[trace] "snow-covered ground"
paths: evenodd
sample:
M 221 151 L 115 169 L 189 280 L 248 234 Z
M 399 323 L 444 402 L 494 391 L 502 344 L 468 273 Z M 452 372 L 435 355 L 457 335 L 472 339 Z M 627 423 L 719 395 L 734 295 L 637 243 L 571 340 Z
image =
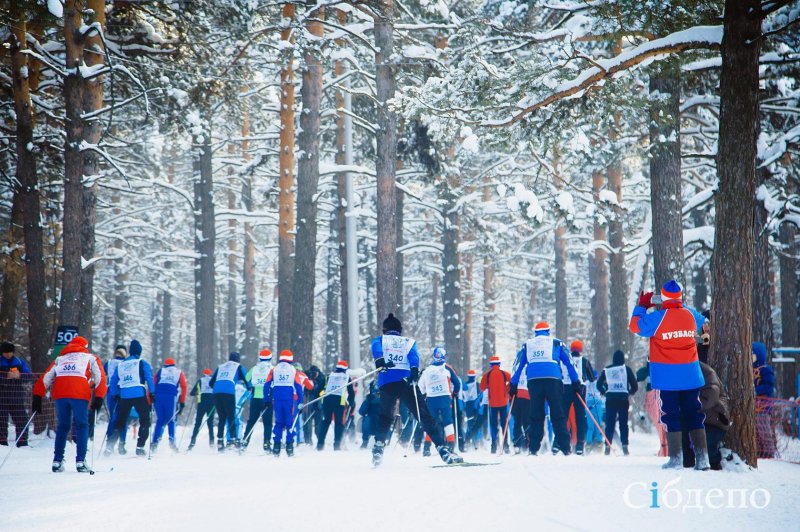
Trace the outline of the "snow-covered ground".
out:
M 0 514 L 0 530 L 68 530 L 205 531 L 251 530 L 304 532 L 449 531 L 589 530 L 594 531 L 727 530 L 798 530 L 800 494 L 800 466 L 763 460 L 758 471 L 697 472 L 692 470 L 663 472 L 658 466 L 663 460 L 652 455 L 658 443 L 648 434 L 632 434 L 632 456 L 604 456 L 600 452 L 582 457 L 508 455 L 496 458 L 485 451 L 467 452 L 464 458 L 474 462 L 501 462 L 495 466 L 463 468 L 431 468 L 441 463 L 438 457 L 404 456 L 402 447 L 388 447 L 383 466 L 372 469 L 369 452 L 356 449 L 336 452 L 300 446 L 294 458 L 266 456 L 254 446 L 244 455 L 231 452 L 221 455 L 208 447 L 204 431 L 198 447 L 188 454 L 173 454 L 166 446 L 152 459 L 95 455 L 96 476 L 74 472 L 74 447 L 68 443 L 66 472 L 51 474 L 52 440 L 35 440 L 33 448 L 16 450 L 0 475 L 4 506 Z M 657 490 L 657 508 L 652 508 L 652 490 Z M 259 426 L 253 442 L 261 442 Z M 699 499 L 703 510 L 691 506 Z M 9 450 L 3 447 L 0 458 Z

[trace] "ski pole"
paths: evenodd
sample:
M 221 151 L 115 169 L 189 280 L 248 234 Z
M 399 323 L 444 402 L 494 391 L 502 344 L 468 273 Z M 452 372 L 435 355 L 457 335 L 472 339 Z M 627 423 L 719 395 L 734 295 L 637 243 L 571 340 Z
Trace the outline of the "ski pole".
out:
M 411 435 L 406 446 L 404 450 L 404 458 L 407 458 L 409 449 L 414 440 L 414 436 L 418 423 L 418 422 L 415 418 L 414 421 L 412 425 Z M 399 439 L 398 437 L 398 441 L 399 443 Z
M 410 447 L 411 442 L 413 442 L 414 437 L 414 433 L 416 429 L 416 425 L 420 423 L 420 414 L 419 403 L 417 393 L 417 386 L 415 382 L 411 382 L 411 385 L 414 397 L 415 402 L 416 414 L 416 423 L 412 432 L 412 436 L 409 440 L 409 444 L 407 446 L 404 454 L 404 458 L 407 457 L 408 448 Z
M 507 414 L 507 417 L 501 440 L 498 446 L 498 454 L 501 455 L 503 454 L 503 449 L 505 446 L 505 442 L 508 428 L 511 415 L 510 411 L 512 411 L 516 396 L 512 397 L 509 410 Z
M 384 368 L 378 368 L 371 371 L 360 377 L 351 380 L 346 384 L 337 388 L 335 388 L 316 398 L 300 406 L 299 410 L 305 409 L 307 407 L 317 402 L 322 400 L 325 396 L 344 389 L 348 386 L 365 379 L 370 376 L 382 370 Z
M 195 396 L 195 400 L 192 404 L 187 420 L 191 420 L 194 412 L 199 401 L 199 399 Z M 182 445 L 184 439 L 186 431 L 188 427 L 188 423 L 185 424 L 178 443 L 178 450 Z
M 589 409 L 584 400 L 579 393 L 575 392 L 586 411 L 586 412 L 592 420 L 594 424 L 602 435 L 606 443 L 612 451 L 616 454 L 610 442 L 605 433 Z
M 456 445 L 458 446 L 460 442 L 459 432 L 458 413 L 458 402 L 457 397 L 453 396 L 452 401 L 453 399 L 454 415 L 454 425 L 455 431 Z M 459 451 L 463 451 L 462 450 L 459 445 Z
M 260 412 L 256 420 L 256 421 L 250 429 L 245 435 L 242 441 L 246 443 L 249 442 L 249 439 L 257 424 L 259 419 L 261 419 L 263 415 L 266 411 L 268 407 L 268 403 L 266 402 L 266 398 L 264 398 L 264 403 L 265 405 Z
M 0 471 L 2 469 L 16 447 L 18 443 L 22 437 L 26 432 L 29 426 L 33 420 L 37 412 L 33 412 L 29 419 L 22 430 L 17 437 L 14 443 L 14 446 L 10 448 L 8 453 L 4 459 L 2 463 L 0 463 Z

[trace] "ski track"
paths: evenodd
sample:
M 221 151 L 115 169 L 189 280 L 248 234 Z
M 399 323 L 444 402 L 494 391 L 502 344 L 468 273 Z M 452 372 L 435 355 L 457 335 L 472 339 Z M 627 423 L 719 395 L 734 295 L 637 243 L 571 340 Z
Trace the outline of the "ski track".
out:
M 66 472 L 51 474 L 52 440 L 33 441 L 35 448 L 17 449 L 0 476 L 5 502 L 0 518 L 0 531 L 50 530 L 82 532 L 106 523 L 114 531 L 208 530 L 225 531 L 245 527 L 280 532 L 399 531 L 443 529 L 465 531 L 518 529 L 596 531 L 628 529 L 671 530 L 790 530 L 797 526 L 796 504 L 800 465 L 763 460 L 758 471 L 698 472 L 691 470 L 665 472 L 658 467 L 664 460 L 653 455 L 658 443 L 650 434 L 632 433 L 631 456 L 603 456 L 601 452 L 585 456 L 519 455 L 493 456 L 483 450 L 463 453 L 468 462 L 503 462 L 498 466 L 466 468 L 430 468 L 440 462 L 437 456 L 403 458 L 403 449 L 388 447 L 382 466 L 372 469 L 369 452 L 357 449 L 319 452 L 307 446 L 299 446 L 294 458 L 265 456 L 259 445 L 252 446 L 244 456 L 232 450 L 222 455 L 207 446 L 205 432 L 190 454 L 174 454 L 165 444 L 151 461 L 102 456 L 96 448 L 94 476 L 74 472 L 74 446 L 68 443 Z M 679 489 L 768 489 L 772 498 L 766 509 L 747 508 L 698 509 L 631 509 L 624 504 L 623 492 L 632 481 L 663 486 L 680 475 Z M 254 433 L 253 444 L 261 443 L 260 425 Z

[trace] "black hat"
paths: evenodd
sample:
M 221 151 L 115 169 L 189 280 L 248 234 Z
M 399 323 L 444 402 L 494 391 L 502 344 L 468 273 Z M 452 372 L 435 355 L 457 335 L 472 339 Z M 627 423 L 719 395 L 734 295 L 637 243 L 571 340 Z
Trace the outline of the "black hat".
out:
M 13 343 L 8 342 L 4 341 L 0 346 L 0 353 L 6 353 L 13 352 L 15 351 L 15 347 Z
M 402 332 L 402 326 L 400 320 L 393 315 L 395 314 L 389 313 L 387 318 L 383 321 L 382 326 L 384 332 L 390 332 L 388 331 L 398 332 L 398 333 Z
M 615 365 L 620 365 L 624 364 L 625 360 L 625 356 L 623 351 L 619 350 L 617 350 L 613 353 L 612 360 L 612 364 Z

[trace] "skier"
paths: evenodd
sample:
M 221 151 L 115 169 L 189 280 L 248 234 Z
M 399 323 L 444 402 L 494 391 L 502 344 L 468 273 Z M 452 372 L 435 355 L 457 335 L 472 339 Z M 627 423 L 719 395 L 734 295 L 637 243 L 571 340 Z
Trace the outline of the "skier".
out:
M 398 401 L 405 403 L 411 413 L 415 417 L 430 436 L 444 463 L 461 463 L 462 459 L 450 451 L 445 443 L 442 428 L 432 416 L 424 401 L 419 401 L 417 383 L 419 375 L 419 356 L 414 339 L 401 336 L 402 326 L 400 320 L 390 313 L 382 324 L 383 335 L 372 340 L 371 349 L 376 368 L 381 370 L 378 379 L 381 405 L 379 422 L 373 448 L 373 465 L 377 466 L 381 463 L 385 446 L 386 437 L 393 422 L 396 405 Z
M 374 437 L 376 433 L 376 428 L 380 411 L 380 402 L 379 393 L 376 380 L 370 383 L 369 392 L 362 403 L 359 408 L 359 415 L 362 416 L 362 442 L 361 449 L 367 449 L 370 437 Z
M 253 394 L 251 399 L 248 419 L 245 431 L 245 440 L 242 444 L 246 447 L 249 443 L 252 432 L 260 416 L 264 428 L 263 441 L 263 448 L 265 452 L 271 452 L 270 436 L 273 415 L 271 398 L 265 391 L 265 384 L 272 368 L 272 352 L 268 349 L 264 349 L 259 352 L 259 362 L 248 371 L 247 379 L 253 387 Z
M 605 449 L 605 454 L 609 455 L 611 450 L 607 443 L 613 443 L 614 430 L 617 417 L 619 421 L 619 431 L 624 455 L 629 455 L 629 433 L 628 422 L 629 396 L 635 394 L 638 390 L 638 385 L 632 369 L 625 364 L 625 355 L 620 349 L 612 354 L 612 363 L 604 369 L 597 382 L 597 390 L 606 397 L 606 413 L 605 432 L 608 439 Z
M 553 449 L 554 454 L 559 450 L 566 455 L 570 455 L 570 438 L 566 426 L 566 415 L 563 411 L 563 391 L 562 376 L 559 363 L 564 364 L 568 371 L 573 392 L 580 392 L 579 378 L 570 360 L 568 352 L 562 340 L 550 336 L 550 325 L 546 322 L 538 322 L 534 328 L 534 337 L 526 342 L 517 354 L 517 368 L 511 380 L 510 392 L 512 397 L 516 395 L 521 376 L 524 371 L 528 380 L 527 385 L 531 401 L 530 444 L 529 451 L 532 456 L 538 453 L 544 433 L 545 401 L 548 405 L 557 447 Z
M 312 435 L 319 432 L 323 417 L 323 401 L 317 401 L 306 408 L 302 411 L 303 423 L 303 433 L 304 441 L 310 445 L 312 441 Z M 308 379 L 312 382 L 313 386 L 311 390 L 304 389 L 305 401 L 307 403 L 322 396 L 325 390 L 326 382 L 325 376 L 319 368 L 315 365 L 311 365 L 307 373 Z
M 115 349 L 113 356 L 104 363 L 104 368 L 107 379 L 107 384 L 110 389 L 110 383 L 119 365 L 127 356 L 127 348 L 122 344 L 118 344 Z M 109 393 L 106 398 L 106 402 L 109 415 L 109 419 L 106 434 L 106 438 L 110 437 L 116 423 L 119 411 L 119 404 L 116 399 L 116 397 Z M 123 427 L 118 446 L 118 451 L 120 455 L 126 454 L 125 443 L 127 435 L 127 422 Z
M 529 439 L 530 426 L 529 425 L 531 413 L 530 406 L 530 395 L 527 386 L 527 376 L 525 372 L 521 372 L 517 390 L 511 414 L 514 423 L 512 437 L 512 441 L 516 454 L 521 453 L 523 448 L 528 449 L 530 444 Z
M 235 422 L 236 410 L 236 386 L 237 382 L 243 382 L 248 389 L 252 388 L 247 379 L 246 373 L 240 363 L 240 354 L 236 352 L 230 352 L 228 361 L 218 366 L 212 375 L 209 384 L 212 388 L 214 404 L 219 420 L 218 425 L 217 444 L 219 452 L 225 452 L 225 429 L 228 425 L 229 432 L 233 432 L 232 437 L 233 442 L 239 445 Z
M 151 422 L 150 413 L 155 388 L 152 369 L 148 362 L 140 358 L 142 350 L 141 344 L 134 338 L 130 344 L 128 358 L 119 364 L 111 380 L 110 394 L 114 395 L 118 405 L 118 415 L 112 432 L 108 439 L 105 455 L 110 455 L 126 424 L 132 408 L 138 413 L 140 426 L 138 436 L 136 452 L 138 456 L 146 456 L 145 444 L 149 435 L 149 430 Z
M 476 437 L 483 418 L 479 414 L 480 402 L 482 395 L 479 388 L 479 384 L 476 379 L 477 375 L 475 369 L 469 369 L 467 375 L 467 381 L 464 386 L 464 395 L 467 429 L 466 431 L 465 442 L 472 441 L 475 448 L 477 449 Z
M 304 401 L 304 394 L 314 389 L 314 383 L 303 370 L 303 366 L 299 361 L 292 364 L 297 372 L 297 376 L 304 393 L 297 396 L 295 406 L 297 414 L 291 429 L 296 438 L 298 444 L 307 443 L 311 446 L 312 442 L 310 436 L 308 442 L 306 442 L 303 427 L 305 427 L 302 405 Z M 319 403 L 314 403 L 313 407 Z
M 695 336 L 700 332 L 705 318 L 695 310 L 682 305 L 682 287 L 674 280 L 669 280 L 661 289 L 662 308 L 648 314 L 648 309 L 654 307 L 653 292 L 640 292 L 638 304 L 633 311 L 629 326 L 630 331 L 640 336 L 650 338 L 650 375 L 652 388 L 660 390 L 662 416 L 661 420 L 667 427 L 667 440 L 669 459 L 663 468 L 681 468 L 683 464 L 681 440 L 682 422 L 689 433 L 696 452 L 695 469 L 706 470 L 710 468 L 699 391 L 704 383 L 702 372 L 699 364 Z
M 158 371 L 155 377 L 155 401 L 156 423 L 151 442 L 151 452 L 155 452 L 166 425 L 167 428 L 170 448 L 174 451 L 178 450 L 175 444 L 175 420 L 183 411 L 185 404 L 187 392 L 187 385 L 185 374 L 175 366 L 175 359 L 167 358 L 164 362 L 164 366 Z M 176 401 L 178 408 L 176 413 Z
M 56 433 L 54 456 L 52 467 L 52 472 L 62 472 L 64 468 L 64 458 L 67 436 L 74 424 L 74 439 L 77 447 L 76 468 L 77 472 L 90 472 L 85 462 L 88 444 L 88 414 L 90 398 L 96 410 L 102 407 L 103 399 L 107 391 L 106 380 L 101 360 L 95 355 L 89 352 L 87 339 L 77 336 L 62 349 L 60 354 L 50 365 L 45 373 L 34 384 L 32 409 L 34 413 L 42 413 L 42 399 L 49 389 L 55 405 L 58 422 Z M 91 399 L 93 389 L 95 397 Z
M 214 409 L 213 390 L 210 383 L 212 372 L 208 367 L 203 370 L 203 376 L 199 378 L 192 390 L 191 395 L 195 397 L 199 396 L 197 405 L 195 422 L 188 450 L 191 450 L 195 446 L 197 437 L 204 418 L 205 418 L 209 434 L 209 446 L 214 447 L 214 437 L 213 414 Z
M 33 381 L 34 377 L 26 362 L 14 354 L 15 346 L 9 342 L 1 342 L 0 347 L 0 402 L 0 445 L 8 446 L 8 420 L 10 416 L 18 436 L 17 447 L 28 446 L 28 430 L 26 426 L 28 419 L 26 410 L 23 383 Z
M 776 444 L 772 416 L 772 407 L 770 399 L 774 396 L 775 381 L 773 368 L 767 364 L 767 350 L 765 344 L 761 342 L 752 342 L 752 351 L 753 380 L 756 398 L 756 432 L 758 448 L 761 457 L 772 458 L 776 451 Z
M 491 452 L 496 453 L 498 446 L 498 431 L 504 431 L 508 415 L 510 374 L 500 368 L 501 362 L 498 356 L 492 356 L 490 360 L 490 368 L 483 376 L 480 383 L 480 389 L 488 394 L 490 412 L 489 425 L 491 437 Z M 503 452 L 508 453 L 509 449 L 507 438 L 502 441 Z
M 599 429 L 594 422 L 600 423 L 604 418 L 604 398 L 597 388 L 597 382 L 598 374 L 596 370 L 593 373 L 594 381 L 587 383 L 586 401 L 588 409 L 587 414 L 591 414 L 595 418 L 593 422 L 587 424 L 587 430 L 586 441 L 587 449 L 592 449 L 596 445 L 598 449 L 602 448 L 604 441 L 603 437 Z
M 355 391 L 347 372 L 349 364 L 345 361 L 341 360 L 336 363 L 335 371 L 328 375 L 324 391 L 324 397 L 322 401 L 323 418 L 317 434 L 317 451 L 323 451 L 325 444 L 326 435 L 332 420 L 334 424 L 334 450 L 340 450 L 342 438 L 344 434 L 346 412 L 345 405 L 352 409 L 355 405 Z
M 298 372 L 293 364 L 293 354 L 290 350 L 286 349 L 280 352 L 278 364 L 270 370 L 265 386 L 265 390 L 270 389 L 272 398 L 275 421 L 273 429 L 273 441 L 272 452 L 276 458 L 280 455 L 284 429 L 286 432 L 286 454 L 291 457 L 294 453 L 294 426 L 296 422 L 297 402 L 303 395 L 302 381 L 307 379 Z
M 429 410 L 434 418 L 438 420 L 444 428 L 445 440 L 451 452 L 455 449 L 455 438 L 454 421 L 452 407 L 453 398 L 458 396 L 460 392 L 460 380 L 452 367 L 446 364 L 446 351 L 441 345 L 434 348 L 432 359 L 432 364 L 422 372 L 419 382 L 419 391 L 426 396 L 426 402 Z M 423 451 L 423 456 L 430 456 L 431 438 L 426 433 Z
M 583 344 L 580 340 L 574 340 L 570 345 L 570 361 L 579 377 L 581 388 L 579 392 L 572 393 L 571 384 L 566 366 L 562 366 L 562 381 L 564 385 L 563 406 L 565 416 L 569 416 L 570 406 L 574 409 L 576 429 L 576 443 L 575 452 L 578 456 L 583 454 L 587 428 L 587 420 L 585 407 L 581 399 L 585 401 L 586 393 L 586 383 L 594 380 L 594 371 L 588 359 L 582 356 Z

